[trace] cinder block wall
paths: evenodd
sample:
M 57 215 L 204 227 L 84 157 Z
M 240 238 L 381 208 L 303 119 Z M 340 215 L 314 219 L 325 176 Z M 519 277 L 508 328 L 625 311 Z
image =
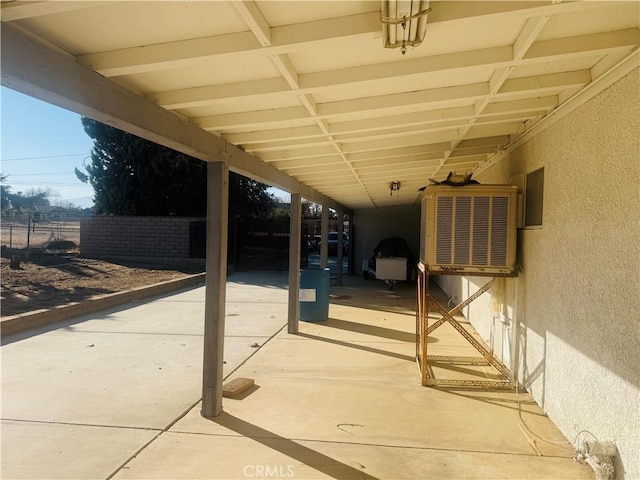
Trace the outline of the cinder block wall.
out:
M 189 258 L 190 222 L 205 220 L 198 217 L 147 217 L 125 216 L 93 216 L 81 219 L 80 230 L 80 255 L 89 258 L 129 258 L 133 257 L 148 258 L 185 259 Z

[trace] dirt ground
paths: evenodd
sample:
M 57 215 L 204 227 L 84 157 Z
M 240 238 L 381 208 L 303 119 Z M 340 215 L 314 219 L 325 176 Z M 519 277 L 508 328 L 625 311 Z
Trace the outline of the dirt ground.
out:
M 1 286 L 0 313 L 2 317 L 78 302 L 93 296 L 114 293 L 182 277 L 204 271 L 200 267 L 192 265 L 165 266 L 124 263 L 116 263 L 79 257 L 77 248 L 60 250 L 47 250 L 31 251 L 27 261 L 23 251 L 19 269 L 10 268 L 10 256 L 8 252 L 3 252 L 1 260 L 0 281 Z

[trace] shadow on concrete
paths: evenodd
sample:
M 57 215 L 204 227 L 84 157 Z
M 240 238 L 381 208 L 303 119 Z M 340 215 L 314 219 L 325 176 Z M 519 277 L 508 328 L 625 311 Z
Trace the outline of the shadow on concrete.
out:
M 367 335 L 375 336 L 410 343 L 415 343 L 416 339 L 415 333 L 406 332 L 383 327 L 330 318 L 328 320 L 321 323 L 321 325 L 342 330 L 360 333 Z
M 416 362 L 414 356 L 405 355 L 359 344 L 346 342 L 319 336 L 299 332 L 295 335 L 302 337 L 320 341 L 332 344 L 355 349 L 375 354 L 387 356 L 412 362 Z
M 450 395 L 466 398 L 472 400 L 497 406 L 503 408 L 516 411 L 520 411 L 522 405 L 533 406 L 538 406 L 533 400 L 523 400 L 517 397 L 512 399 L 501 397 L 485 396 L 475 390 L 471 391 L 468 389 L 456 387 L 445 387 L 432 386 L 430 387 Z M 525 414 L 529 415 L 542 417 L 546 417 L 545 413 L 541 411 L 540 412 L 527 410 Z M 489 395 L 495 392 L 484 390 Z M 527 392 L 521 391 L 522 394 Z
M 406 303 L 406 299 L 393 299 L 396 303 L 386 303 L 377 299 L 365 298 L 345 298 L 347 295 L 333 294 L 330 298 L 330 304 L 332 304 L 363 309 L 390 313 L 396 315 L 403 315 L 413 317 L 415 317 L 415 311 L 413 306 L 409 307 Z
M 260 271 L 231 272 L 227 277 L 227 284 L 235 284 L 267 288 L 284 289 L 288 289 L 288 274 L 280 272 Z
M 455 363 L 435 362 L 431 361 L 430 365 L 427 367 L 430 371 L 431 377 L 436 378 L 433 369 L 434 366 L 442 370 L 459 373 L 473 377 L 478 377 L 482 380 L 501 380 L 502 378 L 499 372 L 491 373 L 471 368 L 467 368 L 459 365 L 455 365 Z
M 254 384 L 249 388 L 238 395 L 237 395 L 233 397 L 225 397 L 225 401 L 239 401 L 244 399 L 255 392 L 260 389 L 260 385 Z
M 372 476 L 363 471 L 338 461 L 330 457 L 298 443 L 290 439 L 285 438 L 224 412 L 217 417 L 209 420 L 219 425 L 281 453 L 334 479 L 351 479 L 376 480 L 377 477 Z

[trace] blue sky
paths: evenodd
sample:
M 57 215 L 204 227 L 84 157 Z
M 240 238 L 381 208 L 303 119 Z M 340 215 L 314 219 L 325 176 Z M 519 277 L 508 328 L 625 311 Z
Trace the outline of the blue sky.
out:
M 2 86 L 0 92 L 1 116 L 1 142 L 0 146 L 1 172 L 7 176 L 6 184 L 10 186 L 13 192 L 26 192 L 31 189 L 49 189 L 52 193 L 50 200 L 55 204 L 62 202 L 70 202 L 83 208 L 92 206 L 93 189 L 90 185 L 81 183 L 74 174 L 75 167 L 82 169 L 83 163 L 90 154 L 93 142 L 83 130 L 79 115 L 14 91 Z M 290 195 L 277 189 L 270 189 L 270 192 L 288 201 Z
M 13 192 L 25 192 L 31 189 L 50 189 L 53 195 L 49 198 L 53 203 L 70 202 L 83 207 L 92 206 L 93 190 L 90 185 L 81 183 L 74 174 L 74 167 L 82 167 L 84 159 L 89 156 L 93 143 L 83 130 L 79 115 L 3 87 L 0 92 L 1 112 L 1 172 L 7 175 L 6 183 L 11 187 Z

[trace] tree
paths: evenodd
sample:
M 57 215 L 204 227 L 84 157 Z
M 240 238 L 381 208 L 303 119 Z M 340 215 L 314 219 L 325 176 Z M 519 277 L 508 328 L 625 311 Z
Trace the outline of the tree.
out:
M 286 220 L 290 218 L 291 204 L 286 202 L 281 198 L 274 196 L 274 203 L 275 201 L 274 207 L 271 212 L 270 217 L 275 220 Z
M 267 192 L 268 185 L 256 181 L 238 174 L 231 172 L 229 176 L 229 216 L 233 217 L 250 218 L 270 216 L 276 205 L 274 197 Z
M 320 219 L 322 215 L 322 205 L 303 199 L 302 202 L 302 208 L 303 218 L 315 218 Z M 337 219 L 338 217 L 337 213 L 334 209 L 329 209 L 329 219 Z
M 7 175 L 3 174 L 0 174 L 1 190 L 1 207 L 3 211 L 13 207 L 17 210 L 30 209 L 37 209 L 37 207 L 45 206 L 49 206 L 50 202 L 49 198 L 53 195 L 52 191 L 48 189 L 29 189 L 23 194 L 22 192 L 12 193 L 10 185 L 6 185 Z
M 7 176 L 6 174 L 0 174 L 0 203 L 2 211 L 6 210 L 10 207 L 10 203 L 9 194 L 10 196 L 11 187 L 6 184 Z
M 64 200 L 55 200 L 51 203 L 55 206 L 63 208 L 66 210 L 71 212 L 82 213 L 83 209 L 80 205 L 74 204 L 73 202 Z
M 321 218 L 321 213 L 322 205 L 303 199 L 301 203 L 302 205 L 302 212 L 304 218 Z
M 76 169 L 76 175 L 80 180 L 93 186 L 94 192 L 94 212 L 100 214 L 151 216 L 156 215 L 206 216 L 206 189 L 207 167 L 205 162 L 85 117 L 81 120 L 86 133 L 95 141 L 90 160 L 85 166 L 86 173 Z M 268 213 L 274 204 L 273 197 L 266 192 L 268 186 L 237 174 L 231 173 L 229 181 L 229 215 L 251 217 Z

